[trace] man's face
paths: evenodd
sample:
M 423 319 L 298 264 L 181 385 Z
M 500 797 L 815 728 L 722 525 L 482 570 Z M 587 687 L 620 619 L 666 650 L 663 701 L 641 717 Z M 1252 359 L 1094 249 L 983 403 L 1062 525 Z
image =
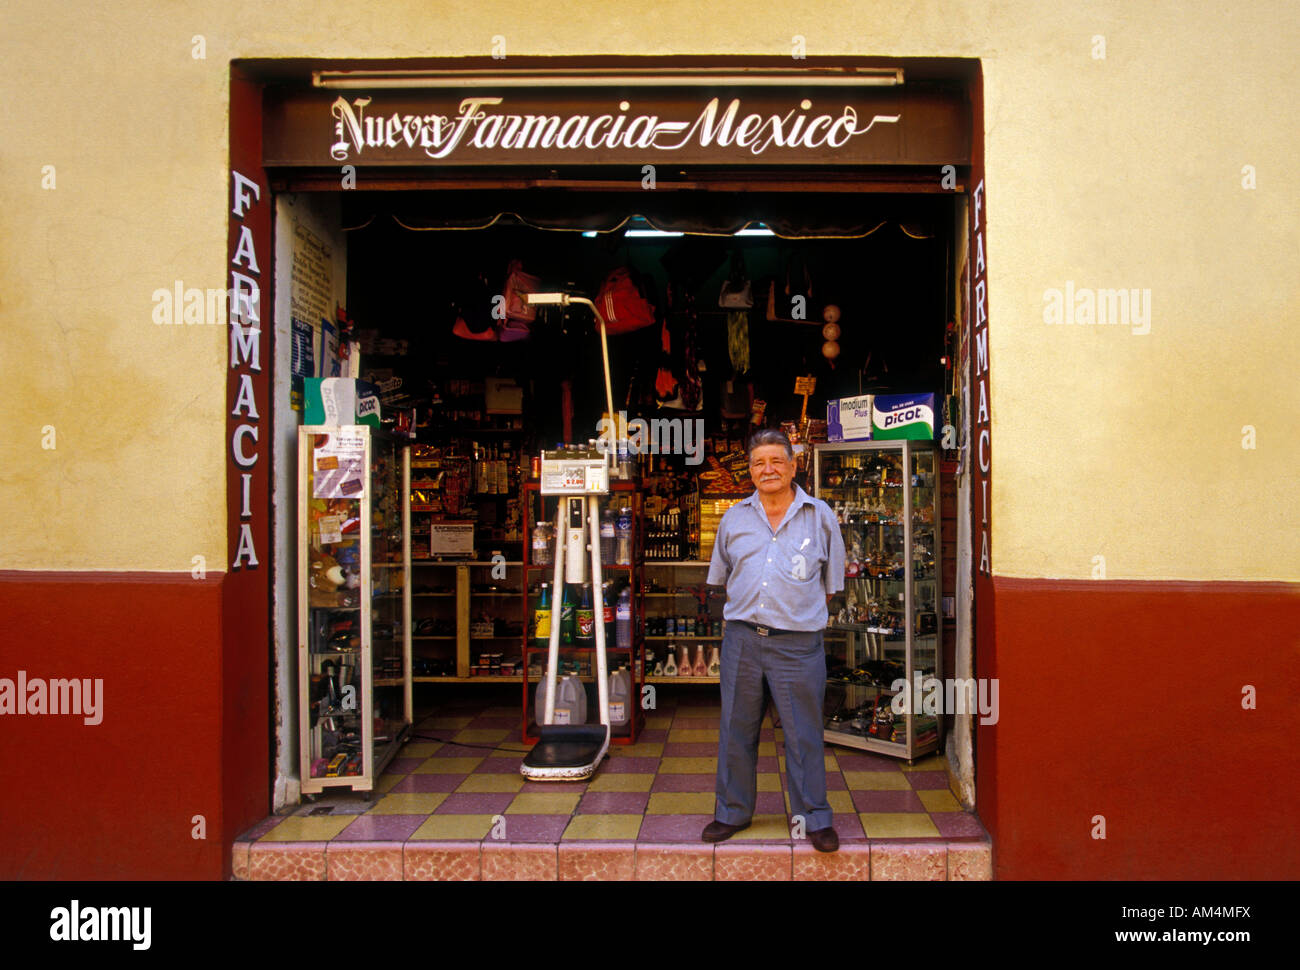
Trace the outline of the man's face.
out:
M 787 456 L 784 448 L 780 445 L 763 445 L 753 450 L 750 459 L 750 467 L 751 477 L 758 491 L 765 495 L 776 495 L 790 490 L 795 474 L 795 465 L 792 459 Z

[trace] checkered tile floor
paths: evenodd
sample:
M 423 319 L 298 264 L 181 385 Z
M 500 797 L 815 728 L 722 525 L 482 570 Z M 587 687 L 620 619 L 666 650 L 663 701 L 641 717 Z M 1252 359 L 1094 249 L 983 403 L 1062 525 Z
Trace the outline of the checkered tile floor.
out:
M 242 836 L 240 841 L 262 843 L 422 843 L 481 841 L 563 844 L 577 841 L 700 844 L 699 835 L 713 813 L 719 709 L 716 694 L 707 688 L 660 690 L 658 709 L 647 712 L 646 728 L 634 746 L 612 746 L 610 755 L 590 781 L 575 783 L 528 782 L 518 773 L 525 746 L 521 743 L 518 689 L 475 688 L 418 720 L 414 737 L 385 771 L 370 801 L 351 793 L 330 793 L 284 817 L 270 817 Z M 976 817 L 963 810 L 950 790 L 944 760 L 936 755 L 912 766 L 895 759 L 828 745 L 825 750 L 829 796 L 842 844 L 884 841 L 986 841 L 988 837 Z M 765 721 L 760 739 L 758 804 L 753 826 L 731 842 L 791 845 L 781 731 Z

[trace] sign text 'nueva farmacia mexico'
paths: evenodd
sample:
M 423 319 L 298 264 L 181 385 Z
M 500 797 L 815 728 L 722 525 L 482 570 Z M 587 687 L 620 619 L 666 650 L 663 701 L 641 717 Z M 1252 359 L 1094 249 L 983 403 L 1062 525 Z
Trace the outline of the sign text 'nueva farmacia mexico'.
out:
M 637 111 L 624 99 L 603 113 L 541 114 L 511 112 L 504 97 L 471 97 L 461 100 L 454 115 L 385 113 L 373 97 L 339 98 L 330 106 L 335 122 L 331 157 L 340 162 L 361 157 L 367 149 L 418 149 L 431 159 L 448 159 L 461 148 L 503 151 L 646 151 L 675 152 L 685 149 L 734 148 L 759 157 L 772 149 L 811 150 L 838 149 L 880 125 L 898 125 L 902 114 L 860 115 L 852 105 L 842 104 L 830 112 L 814 110 L 813 102 L 805 98 L 782 113 L 745 112 L 741 98 L 732 98 L 724 109 L 718 97 L 710 99 L 693 119 L 676 120 Z

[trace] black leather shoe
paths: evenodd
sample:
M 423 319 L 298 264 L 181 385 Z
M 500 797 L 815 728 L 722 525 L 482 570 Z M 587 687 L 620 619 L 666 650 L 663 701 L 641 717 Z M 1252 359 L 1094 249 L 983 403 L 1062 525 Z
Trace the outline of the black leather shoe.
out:
M 808 837 L 813 847 L 817 851 L 825 853 L 835 852 L 839 846 L 838 834 L 833 827 L 829 827 L 809 832 Z
M 732 825 L 715 820 L 707 825 L 703 831 L 701 837 L 703 841 L 713 843 L 725 841 L 737 833 L 749 827 L 751 823 L 747 822 L 739 825 Z

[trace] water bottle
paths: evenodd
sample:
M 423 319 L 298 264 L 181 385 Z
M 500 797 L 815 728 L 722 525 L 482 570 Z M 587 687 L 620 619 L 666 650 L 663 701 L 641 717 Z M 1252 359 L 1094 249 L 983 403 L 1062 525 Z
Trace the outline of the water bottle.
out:
M 616 521 L 616 536 L 615 565 L 630 565 L 632 553 L 632 511 L 630 507 L 625 506 L 619 509 Z
M 614 564 L 616 549 L 616 534 L 615 513 L 612 508 L 606 508 L 602 514 L 600 531 L 601 561 L 606 564 Z
M 618 649 L 630 649 L 632 642 L 631 586 L 624 586 L 618 597 L 617 605 L 615 613 L 615 644 Z
M 532 565 L 553 565 L 553 550 L 554 533 L 553 524 L 548 522 L 539 522 L 534 527 L 532 537 Z

